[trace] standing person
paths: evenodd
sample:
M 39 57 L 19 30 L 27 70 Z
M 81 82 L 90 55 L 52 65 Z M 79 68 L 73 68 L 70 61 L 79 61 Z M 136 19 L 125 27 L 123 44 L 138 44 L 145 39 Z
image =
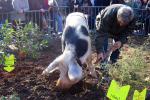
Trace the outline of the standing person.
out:
M 49 9 L 48 0 L 43 0 L 43 9 L 45 10 L 42 21 L 43 25 L 43 28 L 46 33 L 48 32 L 48 20 L 49 16 L 48 9 Z
M 47 24 L 48 23 L 45 23 L 45 15 L 44 17 L 45 11 L 43 6 L 44 4 L 43 0 L 28 0 L 29 4 L 29 7 L 31 12 L 30 13 L 30 17 L 33 21 L 33 23 L 36 23 L 40 28 L 40 30 L 44 29 L 48 27 Z M 45 25 L 43 25 L 43 21 L 44 23 Z
M 128 6 L 120 4 L 114 4 L 107 7 L 98 14 L 96 18 L 96 34 L 95 43 L 97 54 L 97 61 L 104 61 L 105 59 L 106 54 L 108 45 L 108 38 L 110 37 L 114 39 L 115 43 L 111 46 L 112 53 L 110 57 L 110 61 L 111 63 L 115 63 L 117 60 L 119 56 L 120 52 L 119 50 L 124 43 L 126 43 L 128 34 L 131 33 L 134 27 L 135 22 L 134 19 L 134 13 L 132 8 Z
M 57 30 L 58 34 L 61 34 L 63 30 L 63 22 L 62 13 L 60 11 L 61 8 L 59 8 L 63 6 L 63 0 L 49 0 L 48 3 L 49 7 L 49 11 L 51 15 L 51 17 L 53 20 L 53 25 L 51 25 L 55 28 L 53 29 L 56 30 L 56 25 L 55 27 L 56 23 L 57 22 L 58 29 Z
M 125 4 L 133 8 L 140 8 L 142 4 L 141 5 L 141 0 L 124 0 L 124 4 Z
M 94 20 L 92 15 L 94 14 L 92 11 L 92 5 L 91 0 L 84 0 L 82 1 L 82 5 L 83 7 L 81 9 L 84 14 L 87 14 L 88 22 L 89 27 L 90 29 L 94 29 L 94 22 L 95 18 Z
M 26 19 L 25 12 L 29 11 L 29 7 L 28 0 L 12 0 L 13 10 L 14 8 L 14 14 L 13 12 L 11 19 L 12 17 L 13 23 L 14 28 L 16 28 L 18 21 L 21 21 L 21 23 L 25 24 Z
M 124 0 L 124 4 L 129 6 L 133 8 L 134 10 L 134 11 L 136 18 L 139 18 L 140 16 L 140 10 L 142 5 L 141 0 Z
M 145 0 L 141 0 L 141 6 L 139 10 L 138 8 L 139 12 L 138 17 L 139 15 L 138 19 L 139 23 L 140 21 L 141 23 L 139 27 L 141 27 L 142 32 L 139 32 L 143 34 L 142 35 L 147 37 L 148 35 L 149 32 L 150 34 L 150 28 L 149 30 L 150 23 L 149 25 L 150 21 L 150 5 L 148 5 L 148 1 L 149 1 L 150 4 L 150 0 Z M 143 29 L 143 24 L 144 26 L 144 32 Z
M 13 11 L 12 2 L 12 0 L 0 0 L 0 27 L 4 24 L 6 19 L 10 20 L 10 17 L 11 13 L 9 13 Z
M 93 7 L 95 5 L 95 3 L 94 5 L 95 0 L 90 0 Z
M 111 5 L 110 4 L 111 0 L 95 0 L 94 4 L 96 5 L 94 6 L 99 6 L 101 8 L 96 9 L 96 16 L 100 10 L 101 11 L 104 7 Z
M 124 0 L 111 0 L 110 4 L 124 4 L 125 3 Z
M 73 0 L 73 8 L 74 12 L 81 12 L 81 7 L 83 3 L 83 0 Z
M 145 36 L 149 36 L 147 35 L 150 34 L 150 0 L 148 0 L 146 7 L 147 12 L 146 10 L 146 16 L 144 25 L 145 31 Z
M 43 0 L 43 8 L 46 10 L 48 10 L 49 6 L 48 4 L 48 0 Z
M 148 0 L 147 4 L 147 8 L 148 6 L 150 10 L 150 0 Z

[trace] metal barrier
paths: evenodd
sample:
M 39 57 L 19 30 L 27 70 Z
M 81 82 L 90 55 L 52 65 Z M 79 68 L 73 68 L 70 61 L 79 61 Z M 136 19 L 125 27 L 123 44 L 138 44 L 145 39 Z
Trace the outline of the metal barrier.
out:
M 69 13 L 76 11 L 82 12 L 88 15 L 88 20 L 89 26 L 91 30 L 95 30 L 95 21 L 96 15 L 105 7 L 94 7 L 88 6 L 86 7 L 73 8 L 65 7 L 58 7 L 60 8 L 55 7 L 49 11 L 47 10 L 43 13 L 37 10 L 31 11 L 26 12 L 25 14 L 26 20 L 21 23 L 25 23 L 25 24 L 31 21 L 39 26 L 41 30 L 49 29 L 48 30 L 49 33 L 54 33 L 61 32 L 64 26 L 66 17 Z M 137 19 L 137 23 L 136 21 L 137 27 L 136 25 L 137 29 L 134 30 L 135 35 L 136 34 L 141 35 L 148 33 L 150 33 L 150 14 L 147 10 L 143 9 L 134 9 L 136 13 Z M 7 18 L 8 20 L 13 25 L 14 25 L 13 20 L 12 21 L 11 16 L 15 13 L 13 12 L 9 13 L 6 13 L 0 14 L 0 28 L 4 22 Z
M 150 11 L 149 11 L 145 9 L 134 9 L 136 18 L 136 29 L 134 30 L 134 34 L 139 35 L 146 35 L 150 34 Z

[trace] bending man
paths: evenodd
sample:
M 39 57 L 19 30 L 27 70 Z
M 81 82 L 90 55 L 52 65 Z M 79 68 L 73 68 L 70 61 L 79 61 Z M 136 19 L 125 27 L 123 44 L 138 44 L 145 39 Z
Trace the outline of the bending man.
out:
M 102 10 L 97 16 L 96 19 L 96 34 L 95 43 L 97 54 L 98 54 L 97 59 L 98 60 L 104 61 L 105 59 L 106 54 L 108 45 L 108 39 L 109 37 L 113 38 L 115 42 L 111 48 L 112 52 L 111 56 L 110 57 L 110 61 L 111 63 L 115 63 L 117 60 L 119 56 L 119 50 L 123 44 L 127 42 L 127 37 L 129 33 L 131 33 L 135 25 L 134 26 L 135 22 L 134 13 L 132 8 L 128 6 L 120 4 L 114 4 L 112 5 L 111 5 Z

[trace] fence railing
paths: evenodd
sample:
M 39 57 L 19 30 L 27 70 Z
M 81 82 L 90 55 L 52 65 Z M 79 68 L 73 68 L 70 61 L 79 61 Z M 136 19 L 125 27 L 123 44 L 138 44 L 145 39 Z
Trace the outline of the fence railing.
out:
M 88 15 L 88 21 L 90 29 L 93 30 L 95 29 L 95 21 L 96 15 L 105 7 L 95 7 L 87 6 L 85 7 L 72 8 L 66 7 L 58 7 L 60 8 L 54 7 L 55 8 L 48 10 L 50 11 L 46 10 L 44 11 L 46 12 L 42 12 L 37 10 L 25 12 L 24 14 L 20 14 L 15 12 L 7 13 L 0 13 L 0 27 L 2 26 L 6 19 L 8 19 L 9 23 L 12 23 L 13 26 L 15 26 L 15 24 L 14 20 L 16 20 L 20 19 L 16 16 L 24 17 L 23 16 L 26 18 L 22 20 L 22 18 L 21 17 L 21 21 L 24 25 L 25 24 L 31 21 L 39 26 L 41 30 L 46 29 L 51 33 L 53 32 L 58 33 L 56 32 L 61 32 L 65 24 L 65 21 L 66 17 L 69 13 L 77 11 L 82 12 Z M 138 29 L 134 30 L 135 34 L 139 34 L 143 35 L 144 34 L 150 33 L 150 11 L 148 11 L 144 9 L 135 9 L 134 8 L 137 19 L 137 28 Z M 16 17 L 16 19 L 14 18 Z

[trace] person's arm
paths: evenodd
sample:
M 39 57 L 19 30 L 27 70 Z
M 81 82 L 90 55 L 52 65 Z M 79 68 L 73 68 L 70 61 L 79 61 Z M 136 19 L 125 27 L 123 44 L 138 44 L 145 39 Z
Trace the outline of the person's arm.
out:
M 111 27 L 112 21 L 113 19 L 112 18 L 109 14 L 107 15 L 103 15 L 99 13 L 99 15 L 97 15 L 96 20 L 96 29 L 95 38 L 95 42 L 96 52 L 99 53 L 104 52 L 103 48 L 104 49 L 103 47 L 105 39 L 108 38 L 108 33 Z
M 105 38 L 107 38 L 108 34 L 107 33 L 101 32 L 97 30 L 96 29 L 95 38 L 95 44 L 96 52 L 99 53 L 104 52 L 103 43 L 104 45 Z
M 150 10 L 150 0 L 149 0 L 146 6 L 146 9 Z
M 112 24 L 112 19 L 113 21 L 112 16 L 111 14 L 111 16 L 108 14 L 104 15 L 104 14 L 101 15 L 99 14 L 96 19 L 96 27 L 95 42 L 95 46 L 97 54 L 97 58 L 95 62 L 96 63 L 100 62 L 98 61 L 103 61 L 106 57 L 107 54 L 105 50 L 103 50 L 107 48 L 104 48 L 105 41 L 106 43 L 108 38 L 108 32 L 110 31 Z
M 23 9 L 21 8 L 20 7 L 19 2 L 18 4 L 18 0 L 14 0 L 12 1 L 13 9 L 20 13 L 23 13 Z
M 52 10 L 55 5 L 55 4 L 54 0 L 48 0 L 48 4 L 49 6 L 48 11 L 52 11 Z
M 122 34 L 118 36 L 118 41 L 122 42 L 121 43 L 121 47 L 120 45 L 121 48 L 125 43 L 127 43 L 128 38 L 127 40 L 127 38 L 129 34 L 125 33 L 122 33 Z M 118 49 L 119 49 L 119 48 L 118 47 Z
M 24 12 L 29 11 L 29 5 L 28 0 L 26 0 L 25 3 L 25 7 L 24 10 L 23 8 Z

